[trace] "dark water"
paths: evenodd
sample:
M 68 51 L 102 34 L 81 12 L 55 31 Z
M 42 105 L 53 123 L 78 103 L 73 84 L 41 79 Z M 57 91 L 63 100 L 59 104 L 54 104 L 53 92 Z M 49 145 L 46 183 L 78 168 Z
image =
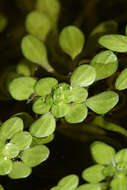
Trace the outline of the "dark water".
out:
M 103 140 L 103 138 L 97 137 L 93 135 L 88 134 L 87 139 L 85 136 L 83 141 L 81 141 L 80 138 L 75 139 L 70 137 L 70 138 L 63 134 L 58 131 L 56 132 L 56 136 L 53 142 L 48 145 L 50 149 L 51 153 L 49 159 L 38 167 L 33 168 L 33 172 L 31 176 L 26 179 L 16 180 L 12 180 L 7 177 L 0 177 L 0 182 L 5 188 L 5 190 L 29 189 L 34 190 L 48 190 L 51 186 L 55 185 L 58 180 L 62 177 L 68 174 L 74 173 L 80 175 L 81 171 L 92 163 L 92 160 L 89 151 L 89 147 L 90 143 L 94 140 Z M 81 28 L 86 33 L 86 38 L 91 30 L 99 23 L 103 21 L 111 19 L 115 19 L 119 24 L 119 32 L 124 33 L 125 25 L 127 22 L 127 1 L 125 0 L 61 0 L 62 9 L 59 21 L 59 30 L 66 25 L 75 24 Z M 19 60 L 22 56 L 20 48 L 20 43 L 21 39 L 26 33 L 24 26 L 25 15 L 29 12 L 34 9 L 34 0 L 0 0 L 0 11 L 7 16 L 9 24 L 4 32 L 0 36 L 0 75 L 4 72 L 9 65 L 16 65 Z M 0 101 L 0 120 L 4 121 L 9 118 L 13 114 L 18 112 L 25 111 L 31 113 L 31 104 L 28 105 L 24 102 L 18 102 L 11 100 L 9 101 Z M 118 149 L 126 146 L 126 141 L 122 135 L 116 135 L 116 134 L 107 132 L 107 139 L 104 141 L 114 145 Z M 116 112 L 108 116 L 109 118 L 125 127 L 127 123 L 127 112 L 125 106 L 121 112 Z M 65 67 L 65 73 L 69 73 L 69 67 L 66 65 L 56 67 L 56 69 L 62 73 Z M 104 86 L 102 81 L 99 87 L 95 86 L 95 92 L 97 88 L 102 89 Z M 42 71 L 42 76 L 49 75 L 43 71 Z M 126 91 L 123 93 L 127 94 Z M 58 124 L 59 127 L 59 121 Z

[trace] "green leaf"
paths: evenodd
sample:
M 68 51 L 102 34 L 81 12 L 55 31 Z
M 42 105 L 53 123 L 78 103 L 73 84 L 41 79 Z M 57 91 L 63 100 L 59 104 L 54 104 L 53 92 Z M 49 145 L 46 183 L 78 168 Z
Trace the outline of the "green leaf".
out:
M 27 16 L 25 22 L 25 24 L 27 32 L 36 37 L 40 39 L 41 40 L 46 40 L 46 38 L 51 29 L 51 24 L 50 19 L 45 13 L 41 13 L 41 12 L 34 10 L 36 11 L 31 11 Z
M 10 173 L 9 172 L 9 177 L 12 179 L 16 179 L 25 178 L 29 176 L 31 174 L 32 170 L 30 167 L 26 166 L 23 162 L 19 161 L 14 161 L 12 165 L 12 169 Z
M 108 164 L 112 163 L 113 159 L 114 161 L 115 153 L 115 149 L 108 145 L 102 142 L 96 141 L 95 142 L 91 144 L 91 153 L 94 160 L 99 164 Z
M 98 114 L 104 114 L 108 112 L 118 103 L 119 99 L 119 98 L 118 94 L 113 91 L 105 91 L 103 92 L 102 92 L 98 94 L 87 99 L 86 103 L 89 108 L 93 111 Z
M 50 109 L 51 106 L 45 102 L 44 98 L 41 97 L 37 99 L 33 104 L 32 109 L 35 113 L 39 114 L 43 114 L 47 113 Z
M 121 150 L 116 153 L 115 158 L 116 163 L 123 162 L 127 162 L 127 148 L 125 148 Z
M 75 190 L 79 183 L 79 179 L 77 175 L 71 174 L 73 175 L 69 175 L 67 176 L 62 178 L 58 183 L 58 187 L 61 187 L 61 190 L 67 189 L 68 190 Z
M 4 122 L 1 127 L 0 134 L 1 135 L 7 139 L 9 139 L 13 137 L 13 135 L 17 133 L 18 132 L 22 131 L 23 129 L 23 123 L 22 119 L 21 119 L 17 117 L 12 117 L 14 118 L 11 118 Z
M 118 67 L 118 61 L 117 57 L 112 51 L 108 50 L 104 51 L 103 51 L 99 53 L 95 56 L 94 57 L 91 61 L 90 63 L 92 67 L 93 66 L 95 68 L 96 72 L 96 81 L 104 79 L 110 76 L 115 73 Z
M 49 16 L 51 22 L 53 26 L 56 25 L 59 17 L 60 9 L 60 4 L 58 0 L 37 0 L 36 5 L 36 9 L 42 13 L 44 13 L 48 16 Z
M 31 77 L 21 77 L 17 78 L 13 80 L 10 83 L 8 89 L 9 87 L 9 92 L 13 98 L 20 101 L 28 99 L 34 92 L 34 86 L 36 82 L 36 79 L 35 79 Z
M 73 97 L 73 102 L 78 103 L 80 103 L 85 102 L 88 96 L 88 91 L 84 88 L 77 86 L 71 88 L 71 92 Z
M 99 43 L 99 44 L 108 49 L 116 52 L 120 52 L 122 53 L 127 52 L 127 37 L 123 35 L 117 34 L 108 34 L 110 35 L 105 35 L 101 37 L 100 36 Z
M 63 117 L 68 113 L 69 109 L 69 104 L 60 103 L 58 104 L 55 105 L 55 103 L 52 107 L 51 112 L 54 116 L 54 117 L 59 118 Z
M 49 157 L 49 153 L 50 153 L 48 148 L 44 145 L 37 145 L 35 146 L 30 148 L 24 151 L 21 157 L 21 158 L 25 165 L 29 166 L 30 167 L 34 167 L 38 165 L 44 161 Z
M 79 29 L 75 26 L 68 26 L 64 27 L 60 34 L 59 38 L 59 42 L 62 49 L 62 50 L 70 56 L 71 56 L 72 59 L 75 59 L 76 56 L 81 53 L 82 50 L 85 42 L 85 38 L 84 35 L 80 29 Z
M 105 177 L 103 174 L 103 172 L 102 172 L 105 167 L 102 165 L 97 164 L 97 165 L 92 166 L 86 169 L 82 172 L 82 178 L 88 182 L 93 183 L 98 183 L 102 181 Z
M 89 65 L 85 64 L 83 65 L 81 65 L 76 68 L 72 74 L 71 79 L 70 77 L 71 84 L 72 86 L 76 86 L 85 87 L 89 86 L 94 82 L 96 77 L 96 73 L 95 68 Z
M 119 178 L 114 178 L 111 182 L 111 190 L 126 190 L 127 188 L 127 177 L 125 176 L 123 176 Z
M 25 58 L 32 62 L 37 64 L 41 66 L 49 72 L 53 72 L 54 70 L 50 64 L 48 63 L 47 56 L 47 50 L 45 45 L 44 42 L 43 42 L 35 37 L 35 36 L 30 35 L 26 35 L 22 40 L 21 45 L 22 52 Z
M 6 160 L 0 160 L 0 175 L 6 175 L 10 173 L 12 168 L 12 161 L 8 159 L 4 159 Z
M 3 155 L 4 153 L 4 157 L 7 159 L 11 159 L 17 157 L 19 153 L 19 149 L 18 148 L 15 144 L 11 143 L 9 143 L 5 145 Z
M 41 145 L 49 143 L 53 140 L 55 136 L 54 133 L 48 136 L 49 137 L 42 138 L 32 137 L 32 143 L 33 147 L 35 145 Z
M 112 165 L 108 165 L 110 166 L 106 166 L 103 170 L 102 172 L 105 177 L 110 177 L 114 176 L 116 172 L 116 168 Z
M 16 72 L 19 74 L 26 76 L 29 76 L 27 77 L 31 76 L 32 72 L 31 71 L 31 67 L 30 69 L 31 64 L 29 63 L 30 62 L 25 59 L 24 59 L 20 61 L 16 67 Z
M 28 146 L 30 146 L 32 141 L 32 137 L 30 133 L 26 131 L 21 131 L 23 132 L 16 133 L 12 138 L 10 142 L 14 143 L 18 148 L 20 151 L 23 150 L 24 150 L 28 148 L 30 147 Z
M 38 81 L 35 86 L 35 93 L 40 96 L 45 96 L 49 94 L 50 94 L 54 87 L 55 88 L 57 86 L 58 82 L 55 78 L 51 77 L 45 77 L 47 78 L 43 78 Z
M 127 88 L 127 68 L 125 68 L 120 74 L 117 78 L 115 84 L 116 89 L 121 90 L 123 90 Z
M 80 185 L 76 190 L 101 190 L 101 185 L 99 184 L 82 184 L 84 185 Z
M 79 123 L 83 121 L 87 116 L 87 106 L 86 108 L 85 104 L 81 103 L 80 104 L 74 103 L 72 104 L 70 104 L 68 113 L 65 115 L 65 120 L 70 123 Z
M 53 94 L 53 100 L 55 104 L 64 103 L 68 103 L 72 102 L 73 98 L 72 94 L 70 89 L 65 89 L 61 87 L 60 87 L 56 89 Z
M 3 186 L 1 184 L 0 186 L 0 190 L 4 190 Z
M 32 124 L 30 128 L 30 133 L 33 134 L 31 135 L 39 138 L 42 137 L 46 137 L 50 135 L 54 132 L 56 127 L 56 123 L 55 119 L 51 113 L 48 113 L 42 116 Z

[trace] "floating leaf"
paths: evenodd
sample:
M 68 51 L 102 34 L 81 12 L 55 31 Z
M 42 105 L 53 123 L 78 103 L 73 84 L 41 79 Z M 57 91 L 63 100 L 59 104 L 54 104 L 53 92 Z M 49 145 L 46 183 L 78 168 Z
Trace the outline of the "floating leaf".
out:
M 5 158 L 7 159 L 11 159 L 17 157 L 19 153 L 19 149 L 18 148 L 15 144 L 11 143 L 7 143 L 9 144 L 6 144 L 4 149 L 4 153 L 3 153 Z
M 24 150 L 28 148 L 29 148 L 30 145 L 32 141 L 32 137 L 30 133 L 26 131 L 21 131 L 23 132 L 16 133 L 12 138 L 10 142 L 14 143 L 18 148 L 20 150 Z
M 80 86 L 76 86 L 71 88 L 71 92 L 73 97 L 73 102 L 78 103 L 85 102 L 85 101 L 88 96 L 88 91 L 84 88 L 78 87 Z
M 118 103 L 119 99 L 119 98 L 118 94 L 113 91 L 106 91 L 101 93 L 100 93 L 94 96 L 87 99 L 86 103 L 89 108 L 93 111 L 98 114 L 104 114 L 108 112 Z
M 108 145 L 102 142 L 96 141 L 93 143 L 92 142 L 91 149 L 91 153 L 94 160 L 99 164 L 107 164 L 111 163 L 114 159 L 115 155 L 115 149 Z
M 114 178 L 111 182 L 111 190 L 126 190 L 127 188 L 127 177 L 126 176 L 122 176 L 118 178 Z
M 12 138 L 14 134 L 23 130 L 23 123 L 22 119 L 21 119 L 17 117 L 12 117 L 14 118 L 11 118 L 7 120 L 3 123 L 1 127 L 0 134 L 1 135 L 7 139 L 8 139 Z
M 111 177 L 114 176 L 116 172 L 116 168 L 112 165 L 109 165 L 105 167 L 102 172 L 104 173 L 102 174 L 106 177 L 110 177 L 109 176 Z
M 118 67 L 118 62 L 117 57 L 112 51 L 108 50 L 104 51 L 103 51 L 99 53 L 95 56 L 94 57 L 91 61 L 90 63 L 92 67 L 93 66 L 95 68 L 96 72 L 96 81 L 99 80 L 105 79 L 106 78 L 110 76 L 115 73 Z
M 127 148 L 125 148 L 121 150 L 116 153 L 115 158 L 116 163 L 123 162 L 127 162 Z
M 82 103 L 78 104 L 74 103 L 69 106 L 69 110 L 67 114 L 65 116 L 65 120 L 70 123 L 79 123 L 83 121 L 87 116 L 87 106 L 86 108 L 85 104 Z
M 76 56 L 81 53 L 82 50 L 85 42 L 85 38 L 83 33 L 75 26 L 68 26 L 64 27 L 60 34 L 59 38 L 59 42 L 62 49 L 62 50 L 70 56 L 71 56 L 72 59 L 75 59 Z
M 67 189 L 68 190 L 75 190 L 78 185 L 79 181 L 79 179 L 77 175 L 71 174 L 73 175 L 69 175 L 61 179 L 58 183 L 58 187 L 61 187 L 61 190 Z
M 121 90 L 123 90 L 127 88 L 127 68 L 125 68 L 120 74 L 117 78 L 115 84 L 116 89 Z
M 19 100 L 19 101 L 28 99 L 34 92 L 34 86 L 36 82 L 36 79 L 35 79 L 31 77 L 20 77 L 18 78 L 17 78 L 13 80 L 12 81 L 9 85 L 9 91 L 11 95 L 14 99 Z
M 47 56 L 47 50 L 45 45 L 42 41 L 38 39 L 34 36 L 30 35 L 26 35 L 22 40 L 21 45 L 22 52 L 25 58 L 29 59 L 28 60 L 41 66 L 49 72 L 53 72 L 54 70 L 50 64 L 48 63 Z
M 45 96 L 49 94 L 50 94 L 54 87 L 55 88 L 57 86 L 58 82 L 55 78 L 51 77 L 45 77 L 47 78 L 43 78 L 38 81 L 35 86 L 35 91 L 37 95 L 41 96 Z
M 127 52 L 127 36 L 122 35 L 118 34 L 108 34 L 110 35 L 105 35 L 101 37 L 100 37 L 99 41 L 100 45 L 101 45 L 106 48 L 113 51 L 117 52 L 121 52 L 122 53 Z
M 71 78 L 70 79 L 72 86 L 75 86 L 86 87 L 90 85 L 94 82 L 96 77 L 96 73 L 95 68 L 89 65 L 85 64 L 86 65 L 80 65 L 80 66 L 76 68 L 72 74 Z
M 101 185 L 99 184 L 82 184 L 84 185 L 80 185 L 76 190 L 101 190 Z
M 53 26 L 57 24 L 58 19 L 60 11 L 60 4 L 58 0 L 37 0 L 36 5 L 36 9 L 42 13 L 44 13 L 49 16 L 50 19 Z
M 44 13 L 42 13 L 38 11 L 32 11 L 27 15 L 26 19 L 26 23 L 25 24 L 27 32 L 33 35 L 41 40 L 46 40 L 46 38 L 48 34 L 51 29 L 51 23 L 49 17 Z
M 82 172 L 82 175 L 83 179 L 87 181 L 87 182 L 94 183 L 98 183 L 102 181 L 105 177 L 102 172 L 105 167 L 102 165 L 97 164 L 97 165 L 92 166 L 86 169 Z
M 34 167 L 38 165 L 44 161 L 49 157 L 49 149 L 44 145 L 37 145 L 35 146 L 30 148 L 24 151 L 21 157 L 22 161 L 28 166 L 30 167 Z
M 5 175 L 9 174 L 12 168 L 12 161 L 8 159 L 4 159 L 6 160 L 0 160 L 0 175 Z
M 3 186 L 1 184 L 0 186 L 0 190 L 4 190 Z
M 32 72 L 31 74 L 31 67 L 30 69 L 31 64 L 28 64 L 30 63 L 26 60 L 24 59 L 20 61 L 16 67 L 16 72 L 19 74 L 21 74 L 25 76 L 31 76 Z
M 13 179 L 17 179 L 24 178 L 28 177 L 31 173 L 32 171 L 33 170 L 22 162 L 20 161 L 14 161 L 12 165 L 12 169 L 10 173 L 9 172 L 9 177 Z
M 32 109 L 35 113 L 40 114 L 44 114 L 48 112 L 49 111 L 51 106 L 45 102 L 45 100 L 41 97 L 37 99 L 33 104 Z
M 55 103 L 52 107 L 51 112 L 56 118 L 60 118 L 63 117 L 68 113 L 69 109 L 69 104 L 60 103 L 58 104 L 55 105 Z
M 32 145 L 41 145 L 49 143 L 54 139 L 55 135 L 53 134 L 49 135 L 48 137 L 42 138 L 32 137 Z
M 31 131 L 32 136 L 39 137 L 39 138 L 42 137 L 46 137 L 50 135 L 55 131 L 56 123 L 55 119 L 52 114 L 48 113 L 42 116 L 32 124 L 30 128 L 30 133 Z

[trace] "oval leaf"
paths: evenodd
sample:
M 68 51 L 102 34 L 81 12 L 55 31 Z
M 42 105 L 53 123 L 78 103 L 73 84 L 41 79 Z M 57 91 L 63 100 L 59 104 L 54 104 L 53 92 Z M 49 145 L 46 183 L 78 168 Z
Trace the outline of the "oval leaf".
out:
M 46 38 L 48 34 L 51 29 L 51 23 L 49 17 L 45 14 L 38 11 L 32 11 L 27 15 L 25 24 L 27 32 L 33 35 L 41 40 L 46 40 Z
M 75 190 L 78 185 L 79 181 L 79 179 L 77 175 L 71 174 L 73 175 L 69 175 L 61 179 L 58 183 L 58 187 L 61 187 L 61 190 L 63 189 L 64 190 L 64 189 L 71 190 Z
M 120 52 L 122 53 L 127 52 L 127 37 L 123 35 L 117 34 L 108 34 L 110 35 L 105 35 L 101 37 L 100 36 L 99 43 L 99 44 L 108 49 L 116 52 Z
M 127 68 L 125 68 L 120 74 L 117 78 L 115 84 L 116 89 L 121 90 L 123 90 L 127 88 Z
M 33 104 L 32 109 L 35 113 L 40 114 L 44 114 L 48 112 L 49 111 L 51 106 L 47 103 L 46 103 L 42 97 L 38 98 Z
M 121 150 L 116 153 L 115 158 L 116 163 L 123 162 L 127 162 L 127 148 L 125 148 Z
M 58 82 L 55 78 L 49 77 L 45 77 L 47 78 L 43 78 L 38 81 L 35 86 L 35 91 L 37 95 L 41 96 L 45 96 L 49 94 L 50 94 L 53 89 L 54 88 L 55 88 L 58 83 Z
M 9 91 L 12 97 L 15 99 L 20 101 L 28 99 L 34 92 L 34 86 L 36 82 L 36 80 L 34 78 L 30 77 L 20 77 L 18 78 L 17 78 L 13 80 L 10 83 L 8 89 L 9 87 Z
M 90 64 L 95 68 L 96 72 L 96 81 L 99 80 L 105 79 L 106 78 L 110 76 L 115 73 L 118 67 L 118 62 L 117 57 L 112 51 L 108 50 L 104 51 L 103 51 L 99 53 L 95 56 L 94 57 L 91 61 Z
M 86 104 L 80 103 L 81 104 L 72 103 L 74 104 L 70 104 L 68 113 L 65 115 L 65 120 L 70 123 L 79 123 L 83 121 L 87 116 L 87 111 L 88 113 L 87 108 L 85 105 Z
M 24 151 L 21 157 L 22 160 L 25 164 L 26 165 L 30 167 L 34 167 L 38 165 L 44 161 L 49 157 L 49 149 L 44 145 L 37 145 L 35 146 L 30 148 Z
M 68 113 L 69 109 L 69 104 L 60 103 L 60 104 L 55 105 L 55 103 L 52 107 L 51 112 L 54 116 L 54 117 L 59 118 L 63 117 Z
M 84 185 L 80 185 L 76 190 L 101 190 L 101 185 L 99 184 L 82 184 Z
M 0 175 L 6 175 L 10 173 L 12 169 L 12 161 L 8 159 L 4 160 L 0 160 Z
M 19 149 L 18 148 L 15 144 L 11 143 L 9 143 L 5 145 L 4 149 L 4 153 L 3 153 L 5 158 L 10 159 L 17 157 L 19 153 Z
M 72 86 L 71 91 L 73 98 L 73 102 L 78 103 L 86 102 L 84 101 L 87 99 L 88 95 L 88 91 L 84 88 L 83 88 L 76 86 L 77 87 L 73 87 Z
M 100 93 L 94 96 L 87 99 L 86 103 L 89 108 L 93 111 L 98 114 L 104 114 L 108 112 L 118 103 L 119 99 L 119 98 L 118 94 L 112 91 L 106 91 L 101 93 Z
M 31 131 L 32 136 L 39 137 L 39 138 L 42 137 L 46 137 L 50 135 L 55 131 L 56 123 L 55 119 L 52 114 L 48 113 L 42 116 L 32 124 L 30 128 L 30 133 Z
M 23 162 L 19 161 L 14 161 L 13 163 L 11 172 L 9 173 L 9 177 L 13 179 L 17 179 L 24 178 L 28 177 L 31 173 L 32 171 L 32 169 L 24 164 Z
M 88 181 L 86 182 L 94 183 L 98 183 L 102 181 L 105 177 L 103 174 L 103 171 L 105 167 L 102 165 L 97 164 L 97 165 L 92 166 L 86 169 L 82 172 L 82 176 L 84 180 Z
M 76 26 L 66 26 L 68 27 L 64 27 L 60 34 L 59 38 L 59 42 L 62 49 L 62 50 L 70 56 L 71 56 L 72 59 L 75 59 L 76 56 L 81 53 L 82 50 L 84 45 L 85 40 L 84 35 Z
M 20 150 L 24 150 L 28 148 L 30 147 L 28 146 L 30 146 L 32 141 L 32 137 L 30 133 L 26 131 L 21 132 L 17 133 L 12 137 L 12 138 L 10 142 L 14 143 L 18 148 Z
M 114 161 L 115 153 L 115 149 L 108 145 L 102 142 L 96 141 L 93 143 L 92 142 L 91 149 L 91 153 L 94 160 L 99 164 L 107 164 L 112 163 L 113 159 Z
M 111 182 L 111 190 L 126 190 L 127 188 L 127 177 L 126 176 L 122 176 L 119 178 L 114 178 Z
M 86 87 L 92 84 L 95 80 L 96 76 L 96 72 L 94 68 L 95 67 L 93 67 L 89 65 L 85 64 L 86 65 L 80 65 L 80 66 L 76 68 L 72 74 L 71 78 L 70 79 L 72 86 L 77 86 Z
M 14 118 L 11 118 L 4 122 L 1 127 L 0 134 L 7 139 L 8 139 L 12 138 L 14 134 L 23 130 L 23 123 L 22 119 L 21 119 L 17 117 L 12 117 Z

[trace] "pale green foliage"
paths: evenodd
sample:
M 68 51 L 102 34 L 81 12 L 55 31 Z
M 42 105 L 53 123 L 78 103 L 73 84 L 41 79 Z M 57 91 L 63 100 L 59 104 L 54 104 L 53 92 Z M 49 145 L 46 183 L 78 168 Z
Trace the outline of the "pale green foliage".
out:
M 125 68 L 120 74 L 117 78 L 115 84 L 116 89 L 121 90 L 123 90 L 127 88 L 127 68 Z
M 26 165 L 21 161 L 14 161 L 13 164 L 11 171 L 9 174 L 9 177 L 13 179 L 17 179 L 24 178 L 28 177 L 31 173 L 32 171 L 32 169 Z
M 104 91 L 106 92 L 101 92 L 101 93 L 87 99 L 86 103 L 89 108 L 98 114 L 104 114 L 111 110 L 118 102 L 119 100 L 119 98 L 118 94 L 112 91 Z
M 102 142 L 95 141 L 91 146 L 91 153 L 94 160 L 99 164 L 107 164 L 112 163 L 113 160 L 115 155 L 115 151 L 114 148 L 113 148 L 110 146 Z
M 35 145 L 41 145 L 49 143 L 53 140 L 55 136 L 53 132 L 52 134 L 44 138 L 40 138 L 34 137 L 32 139 L 32 143 L 33 147 Z
M 37 145 L 35 146 L 30 148 L 24 151 L 21 157 L 21 159 L 25 164 L 26 165 L 30 167 L 34 167 L 38 165 L 47 159 L 49 155 L 49 149 L 44 145 Z
M 108 34 L 110 35 L 105 35 L 101 37 L 100 37 L 99 41 L 100 45 L 101 45 L 106 48 L 113 51 L 117 52 L 121 52 L 122 53 L 127 52 L 127 36 L 122 35 L 118 34 Z
M 115 155 L 115 159 L 116 163 L 118 163 L 125 162 L 127 165 L 127 148 L 126 148 L 124 149 L 123 149 L 116 153 L 118 154 Z
M 35 113 L 39 114 L 43 114 L 47 113 L 50 109 L 51 105 L 46 102 L 45 99 L 45 98 L 40 97 L 36 100 L 35 101 L 33 104 L 32 109 Z
M 7 143 L 4 148 L 3 156 L 8 159 L 10 159 L 14 158 L 18 156 L 20 148 L 19 150 L 18 148 L 15 144 L 11 143 Z
M 69 104 L 60 103 L 58 104 L 55 105 L 55 103 L 52 107 L 51 112 L 56 118 L 60 118 L 65 116 L 69 111 Z
M 86 105 L 84 103 L 80 103 L 78 104 L 74 103 L 69 106 L 69 110 L 67 114 L 65 116 L 65 120 L 70 123 L 79 123 L 83 121 L 87 116 L 87 111 L 88 113 Z
M 76 86 L 71 88 L 71 92 L 73 97 L 73 101 L 76 103 L 80 103 L 85 101 L 87 99 L 88 95 L 88 91 L 84 88 L 78 87 L 80 86 Z
M 97 183 L 101 181 L 106 177 L 104 176 L 102 171 L 104 170 L 104 166 L 102 165 L 97 164 L 95 165 L 90 167 L 86 169 L 82 172 L 82 175 L 83 179 L 91 183 Z
M 100 184 L 83 184 L 85 185 L 81 185 L 75 190 L 101 190 L 101 188 Z
M 118 177 L 120 178 L 116 178 L 111 181 L 111 190 L 126 190 L 127 188 L 127 177 L 123 176 Z
M 38 11 L 33 11 L 29 13 L 26 18 L 26 22 L 25 24 L 27 32 L 33 35 L 41 40 L 46 40 L 46 38 L 48 34 L 51 29 L 51 22 L 48 16 L 45 14 Z
M 66 26 L 61 32 L 59 38 L 59 42 L 62 49 L 62 50 L 70 56 L 71 56 L 72 59 L 75 59 L 76 56 L 81 53 L 82 50 L 85 42 L 84 34 L 75 26 Z
M 58 81 L 54 78 L 50 77 L 46 77 L 46 78 L 41 79 L 36 83 L 35 88 L 35 93 L 40 96 L 45 96 L 51 93 L 52 89 L 58 84 Z
M 57 25 L 55 24 L 57 24 L 60 11 L 60 5 L 59 0 L 37 0 L 36 5 L 36 9 L 42 13 L 44 13 L 48 16 L 49 16 L 51 22 L 53 27 Z
M 0 186 L 0 190 L 4 190 L 3 186 L 1 184 Z
M 93 58 L 90 63 L 95 69 L 96 71 L 96 81 L 99 80 L 105 79 L 106 78 L 110 76 L 115 73 L 118 67 L 118 61 L 117 57 L 112 51 L 108 50 L 104 51 L 103 51 L 99 53 L 95 56 Z
M 43 115 L 37 120 L 34 122 L 33 123 L 30 128 L 30 131 L 33 136 L 41 138 L 39 137 L 46 137 L 50 135 L 54 132 L 56 125 L 55 119 L 52 114 L 48 113 L 44 115 Z
M 72 74 L 71 79 L 70 77 L 71 85 L 74 86 L 86 87 L 92 84 L 95 80 L 96 76 L 96 72 L 94 68 L 95 67 L 93 67 L 89 65 L 85 64 L 86 65 L 81 65 L 76 68 Z
M 20 101 L 28 99 L 34 92 L 34 86 L 36 82 L 36 79 L 35 79 L 31 77 L 19 77 L 11 81 L 8 88 L 9 90 L 9 92 L 13 98 Z
M 8 159 L 4 159 L 0 160 L 0 175 L 7 175 L 9 172 L 10 174 L 10 172 L 12 168 L 12 161 Z

